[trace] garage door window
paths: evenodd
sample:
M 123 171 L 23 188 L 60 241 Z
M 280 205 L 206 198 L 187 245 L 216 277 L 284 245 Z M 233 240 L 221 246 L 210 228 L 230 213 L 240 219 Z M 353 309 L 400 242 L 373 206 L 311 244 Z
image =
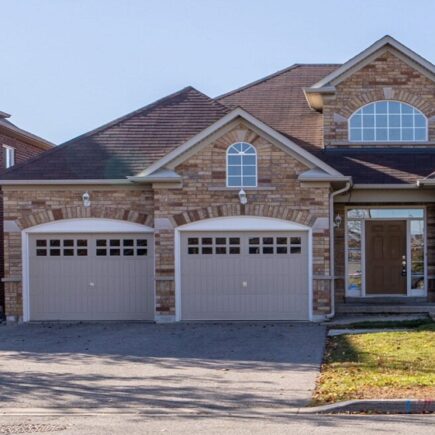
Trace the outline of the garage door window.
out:
M 36 256 L 48 256 L 52 257 L 71 256 L 88 256 L 88 251 L 87 247 L 89 242 L 85 239 L 76 240 L 72 239 L 63 239 L 65 240 L 57 239 L 37 239 L 36 242 Z
M 188 246 L 187 250 L 189 255 L 210 255 L 214 254 L 219 255 L 224 255 L 228 254 L 232 255 L 236 254 L 240 254 L 240 237 L 193 237 L 188 239 Z
M 148 255 L 148 243 L 146 239 L 98 239 L 96 242 L 96 256 L 123 256 L 127 257 L 144 256 Z
M 255 255 L 258 254 L 301 254 L 301 237 L 250 237 L 249 240 L 249 254 Z

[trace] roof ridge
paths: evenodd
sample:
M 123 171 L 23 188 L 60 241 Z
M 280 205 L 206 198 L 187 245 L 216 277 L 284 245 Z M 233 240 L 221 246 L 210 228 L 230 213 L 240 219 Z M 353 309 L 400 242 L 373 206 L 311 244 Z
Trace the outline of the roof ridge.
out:
M 205 97 L 215 104 L 219 106 L 221 108 L 226 112 L 227 112 L 230 110 L 227 106 L 220 102 L 215 98 L 211 97 L 199 90 L 193 87 L 190 87 L 198 93 Z
M 299 64 L 293 64 L 293 65 L 275 72 L 275 73 L 270 74 L 262 78 L 249 83 L 233 90 L 225 93 L 218 96 L 214 97 L 215 100 L 219 100 L 247 89 L 260 83 L 264 82 L 294 69 L 295 69 L 301 65 Z
M 341 63 L 298 63 L 297 65 L 306 67 L 307 66 L 314 66 L 312 67 L 321 66 L 340 66 L 343 64 Z
M 50 155 L 64 149 L 64 148 L 77 142 L 82 139 L 89 137 L 128 119 L 138 114 L 154 108 L 160 104 L 184 93 L 192 90 L 200 94 L 205 95 L 191 86 L 187 86 L 178 91 L 168 95 L 129 113 L 88 132 L 78 136 L 52 148 L 25 161 L 17 164 L 1 172 L 0 179 L 5 175 L 15 172 L 17 170 L 34 163 L 34 162 L 44 158 L 48 155 Z M 216 103 L 225 108 L 225 106 L 211 98 L 207 97 Z
M 138 114 L 154 108 L 160 104 L 175 97 L 184 93 L 185 92 L 193 90 L 199 92 L 193 87 L 189 85 L 173 93 L 158 99 L 153 102 L 146 105 L 140 108 L 134 110 L 130 112 L 125 115 L 121 116 L 98 127 L 60 144 L 59 146 L 61 146 L 74 142 L 101 132 L 134 116 Z
M 299 67 L 303 67 L 310 66 L 314 67 L 319 66 L 340 66 L 343 64 L 337 63 L 295 63 L 290 66 L 283 69 L 277 71 L 264 77 L 249 83 L 236 89 L 220 95 L 213 98 L 216 100 L 219 100 L 231 95 L 232 95 L 245 90 L 251 87 L 274 78 L 280 75 L 290 71 Z

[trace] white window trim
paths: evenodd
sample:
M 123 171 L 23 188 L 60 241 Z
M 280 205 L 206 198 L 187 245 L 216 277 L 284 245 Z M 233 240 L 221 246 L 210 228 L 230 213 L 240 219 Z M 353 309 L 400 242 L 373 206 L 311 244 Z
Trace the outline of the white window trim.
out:
M 352 113 L 348 120 L 347 124 L 348 132 L 348 138 L 349 142 L 361 144 L 362 143 L 373 143 L 380 144 L 384 143 L 391 144 L 416 143 L 423 143 L 428 141 L 428 132 L 429 128 L 428 119 L 426 115 L 420 110 L 416 107 L 408 103 L 402 101 L 386 99 L 382 100 L 373 101 L 360 107 Z M 352 118 L 360 112 L 364 108 L 373 104 L 379 103 L 380 102 L 395 102 L 406 105 L 413 108 L 421 114 L 424 118 L 426 122 L 425 131 L 425 138 L 422 140 L 398 140 L 394 141 L 390 140 L 364 140 L 363 138 L 360 140 L 351 140 L 351 122 Z M 375 118 L 375 123 L 373 128 L 376 129 L 376 115 Z M 362 136 L 364 128 L 362 126 L 361 130 Z M 403 126 L 400 126 L 400 130 L 402 130 Z M 387 125 L 386 130 L 390 129 Z M 415 134 L 415 127 L 413 127 L 414 132 Z
M 5 150 L 5 168 L 7 169 L 13 167 L 15 164 L 15 148 L 11 146 L 7 145 L 3 145 L 3 149 Z M 8 153 L 10 153 L 9 155 L 8 157 Z
M 258 187 L 258 164 L 257 151 L 255 146 L 248 142 L 239 141 L 232 144 L 227 147 L 226 154 L 226 187 L 231 188 L 241 188 L 245 189 L 254 188 Z M 230 186 L 229 183 L 229 150 L 235 145 L 239 144 L 240 143 L 244 143 L 249 145 L 253 148 L 255 152 L 254 157 L 255 155 L 255 185 L 251 186 L 243 186 L 243 166 L 242 164 L 240 165 L 242 173 L 241 176 L 241 185 L 237 186 Z
M 175 303 L 176 307 L 175 314 L 175 320 L 179 322 L 182 318 L 181 307 L 182 288 L 181 290 L 181 233 L 184 231 L 226 231 L 308 231 L 307 241 L 308 257 L 308 317 L 309 321 L 314 321 L 313 308 L 313 255 L 312 228 L 304 225 L 275 218 L 269 218 L 253 216 L 236 216 L 232 217 L 211 218 L 183 225 L 175 228 L 174 243 L 175 269 Z
M 346 206 L 344 211 L 345 215 L 344 219 L 345 231 L 345 275 L 344 279 L 345 285 L 345 293 L 346 297 L 358 297 L 363 298 L 368 297 L 372 298 L 381 297 L 396 297 L 400 296 L 407 297 L 426 297 L 428 293 L 428 270 L 427 221 L 427 211 L 426 206 L 373 206 L 365 206 L 356 204 L 355 206 Z M 366 295 L 365 242 L 365 221 L 374 221 L 376 220 L 406 220 L 406 244 L 407 280 L 406 295 L 397 295 L 393 294 L 381 295 Z M 350 220 L 359 220 L 362 222 L 361 235 L 361 290 L 357 292 L 349 291 L 348 286 L 348 231 L 347 224 L 348 220 L 347 213 L 349 209 L 365 209 L 419 209 L 423 209 L 423 218 L 393 218 L 389 217 L 383 218 L 370 218 L 354 219 L 350 218 Z M 410 234 L 410 220 L 422 220 L 424 224 L 424 282 L 425 284 L 424 289 L 411 289 L 411 257 Z
M 24 229 L 21 233 L 22 241 L 22 273 L 23 295 L 23 321 L 30 321 L 30 292 L 29 259 L 29 235 L 33 234 L 68 233 L 72 234 L 77 233 L 87 233 L 91 234 L 100 233 L 154 233 L 153 228 L 143 225 L 131 222 L 110 219 L 88 218 L 80 218 L 76 219 L 70 219 L 55 221 L 38 225 Z M 154 289 L 154 301 L 155 300 L 155 287 Z

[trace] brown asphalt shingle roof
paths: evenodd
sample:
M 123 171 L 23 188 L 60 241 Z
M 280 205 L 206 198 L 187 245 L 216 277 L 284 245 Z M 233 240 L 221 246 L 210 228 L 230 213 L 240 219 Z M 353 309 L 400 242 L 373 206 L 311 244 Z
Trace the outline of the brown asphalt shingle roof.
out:
M 158 101 L 55 148 L 7 171 L 1 178 L 10 180 L 29 179 L 47 180 L 52 179 L 119 179 L 136 174 L 228 113 L 229 109 L 191 87 L 187 87 Z
M 352 175 L 354 183 L 412 183 L 433 173 L 435 165 L 435 152 L 429 149 L 393 148 L 386 149 L 364 148 L 352 149 L 345 147 L 326 151 L 322 146 L 322 114 L 309 109 L 302 88 L 310 86 L 336 69 L 340 65 L 322 65 L 296 65 L 224 95 L 213 99 L 190 87 L 184 89 L 77 138 L 7 171 L 1 178 L 10 180 L 27 179 L 117 179 L 136 174 L 221 118 L 233 108 L 239 106 L 295 142 L 345 175 Z
M 222 103 L 229 106 L 241 106 L 252 114 L 297 143 L 304 148 L 343 174 L 352 176 L 354 183 L 370 184 L 385 183 L 415 183 L 417 179 L 425 177 L 432 173 L 435 167 L 435 153 L 432 149 L 391 148 L 387 150 L 368 147 L 354 149 L 344 146 L 339 149 L 324 149 L 322 144 L 323 128 L 322 114 L 310 109 L 305 98 L 303 88 L 310 86 L 339 67 L 341 65 L 314 65 L 295 65 L 287 69 L 217 98 Z
M 323 125 L 322 113 L 310 110 L 302 88 L 313 84 L 339 67 L 341 65 L 293 65 L 293 66 L 256 82 L 217 98 L 222 103 L 230 107 L 240 106 L 273 128 L 285 134 L 290 138 L 299 140 L 316 147 L 322 147 Z

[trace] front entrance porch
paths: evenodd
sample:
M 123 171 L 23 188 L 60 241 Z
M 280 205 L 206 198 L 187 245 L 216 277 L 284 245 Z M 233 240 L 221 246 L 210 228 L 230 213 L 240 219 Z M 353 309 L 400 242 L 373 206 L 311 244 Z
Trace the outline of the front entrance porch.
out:
M 381 298 L 388 303 L 389 298 L 394 303 L 393 298 L 413 298 L 421 298 L 423 302 L 427 297 L 426 211 L 424 207 L 414 208 L 396 207 L 346 207 L 344 211 L 345 215 L 345 236 L 344 240 L 345 258 L 345 301 Z

